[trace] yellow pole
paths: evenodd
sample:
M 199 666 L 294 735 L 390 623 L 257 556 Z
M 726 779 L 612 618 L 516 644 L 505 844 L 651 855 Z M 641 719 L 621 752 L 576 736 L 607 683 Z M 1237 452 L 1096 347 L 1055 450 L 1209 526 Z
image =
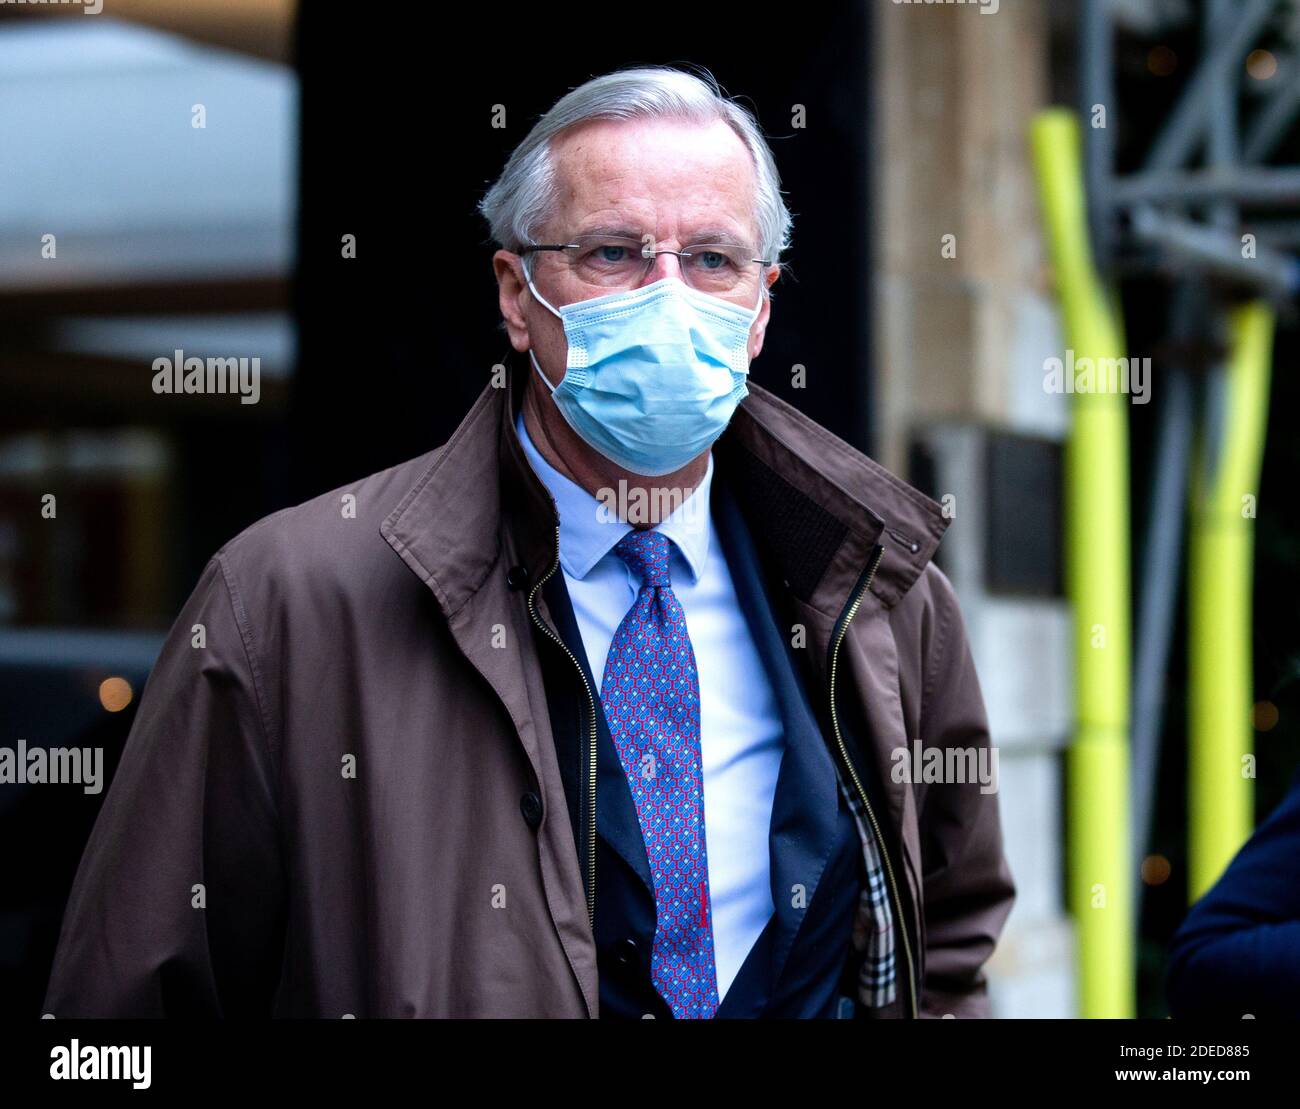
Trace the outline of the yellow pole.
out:
M 1212 886 L 1253 828 L 1252 642 L 1253 521 L 1266 427 L 1274 313 L 1264 302 L 1254 302 L 1235 309 L 1230 317 L 1230 343 L 1220 444 L 1202 442 L 1193 473 L 1189 557 L 1189 896 L 1194 902 Z
M 1078 991 L 1080 1016 L 1130 1018 L 1135 1012 L 1134 936 L 1129 847 L 1129 715 L 1130 653 L 1128 437 L 1124 395 L 1113 389 L 1073 392 L 1070 431 L 1066 447 L 1066 574 L 1074 621 L 1076 733 L 1068 754 L 1068 891 L 1078 937 Z M 1065 337 L 1074 365 L 1066 358 L 1067 379 L 1075 389 L 1100 388 L 1100 381 L 1083 376 L 1098 360 L 1122 357 L 1122 336 L 1116 314 L 1094 268 L 1088 238 L 1078 122 L 1065 108 L 1040 112 L 1032 127 L 1031 138 L 1048 241 L 1063 312 Z

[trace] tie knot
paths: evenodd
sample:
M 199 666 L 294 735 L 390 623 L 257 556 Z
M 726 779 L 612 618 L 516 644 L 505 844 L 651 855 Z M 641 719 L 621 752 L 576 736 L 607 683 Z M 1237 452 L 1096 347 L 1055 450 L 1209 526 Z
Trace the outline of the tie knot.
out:
M 641 579 L 643 586 L 666 588 L 670 586 L 669 567 L 669 540 L 664 534 L 652 529 L 638 529 L 628 533 L 616 544 L 614 550 Z

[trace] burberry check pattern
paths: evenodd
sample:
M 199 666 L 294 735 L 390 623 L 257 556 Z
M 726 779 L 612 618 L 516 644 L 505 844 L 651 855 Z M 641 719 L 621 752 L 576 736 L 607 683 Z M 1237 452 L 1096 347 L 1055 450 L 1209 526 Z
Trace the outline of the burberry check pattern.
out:
M 857 987 L 857 1002 L 868 1008 L 880 1008 L 894 1001 L 897 995 L 893 916 L 887 889 L 886 878 L 877 843 L 864 809 L 856 794 L 846 786 L 837 769 L 837 782 L 854 818 L 863 850 L 866 875 L 862 888 L 852 938 L 853 951 L 860 960 Z
M 639 594 L 613 636 L 600 693 L 611 736 L 635 802 L 652 877 L 657 914 L 651 962 L 651 981 L 677 1018 L 713 1018 L 719 1004 L 706 853 L 698 671 L 682 608 L 670 586 L 668 537 L 654 530 L 634 530 L 622 538 L 613 549 L 640 580 Z

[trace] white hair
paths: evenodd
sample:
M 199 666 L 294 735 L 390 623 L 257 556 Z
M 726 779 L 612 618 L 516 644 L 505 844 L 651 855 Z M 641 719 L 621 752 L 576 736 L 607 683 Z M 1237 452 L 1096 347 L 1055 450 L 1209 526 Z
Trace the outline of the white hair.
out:
M 502 173 L 477 206 L 491 228 L 492 239 L 511 252 L 535 241 L 534 236 L 550 215 L 558 196 L 550 148 L 551 140 L 569 128 L 596 119 L 668 118 L 706 124 L 720 119 L 728 124 L 748 148 L 756 169 L 755 222 L 758 230 L 760 256 L 778 265 L 781 253 L 788 249 L 792 219 L 781 195 L 779 174 L 772 153 L 753 114 L 725 94 L 709 72 L 701 67 L 699 75 L 665 65 L 621 69 L 595 78 L 567 93 L 546 112 L 512 153 Z

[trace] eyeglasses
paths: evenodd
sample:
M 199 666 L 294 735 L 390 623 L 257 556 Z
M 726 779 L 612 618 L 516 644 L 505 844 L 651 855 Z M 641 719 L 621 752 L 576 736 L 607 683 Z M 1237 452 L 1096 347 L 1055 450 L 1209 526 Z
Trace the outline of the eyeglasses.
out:
M 768 260 L 753 257 L 755 251 L 737 243 L 701 243 L 688 245 L 681 250 L 654 250 L 650 241 L 617 235 L 591 234 L 576 236 L 562 244 L 529 244 L 519 249 L 521 255 L 542 251 L 557 252 L 569 266 L 575 279 L 590 286 L 612 289 L 632 289 L 640 285 L 652 269 L 659 254 L 672 254 L 678 257 L 684 281 L 693 288 L 717 296 L 754 289 L 762 268 L 770 264 Z

